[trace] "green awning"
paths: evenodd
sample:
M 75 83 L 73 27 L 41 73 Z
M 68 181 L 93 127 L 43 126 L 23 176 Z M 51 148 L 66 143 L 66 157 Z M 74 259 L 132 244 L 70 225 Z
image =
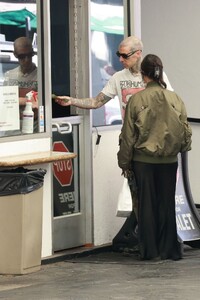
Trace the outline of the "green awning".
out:
M 123 35 L 124 33 L 124 29 L 123 18 L 116 16 L 114 17 L 108 18 L 101 20 L 94 17 L 91 17 L 91 30 L 96 31 L 98 31 L 108 33 L 118 34 Z
M 22 10 L 0 12 L 0 25 L 11 25 L 16 26 L 20 28 L 22 28 L 26 26 L 26 17 L 28 17 L 30 18 L 30 22 L 31 28 L 37 29 L 37 20 L 35 15 L 31 12 L 26 9 L 22 9 Z

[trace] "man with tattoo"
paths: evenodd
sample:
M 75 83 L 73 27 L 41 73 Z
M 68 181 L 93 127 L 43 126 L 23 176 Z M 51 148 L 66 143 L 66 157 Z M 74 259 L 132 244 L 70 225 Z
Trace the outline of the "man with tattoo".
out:
M 119 46 L 117 53 L 116 53 L 124 67 L 124 69 L 115 73 L 109 80 L 108 82 L 101 92 L 95 97 L 80 99 L 78 99 L 66 96 L 61 96 L 57 97 L 55 101 L 61 105 L 64 106 L 72 105 L 81 108 L 91 109 L 95 109 L 99 108 L 116 96 L 120 97 L 119 98 L 122 117 L 124 114 L 123 112 L 129 97 L 136 92 L 144 88 L 143 81 L 140 72 L 140 66 L 143 46 L 141 41 L 135 36 L 130 36 L 122 41 Z
M 134 36 L 129 36 L 122 41 L 119 45 L 118 50 L 116 53 L 118 57 L 124 68 L 123 70 L 114 73 L 100 93 L 95 97 L 79 99 L 67 96 L 56 96 L 56 102 L 63 106 L 67 106 L 72 105 L 80 108 L 91 109 L 95 109 L 99 108 L 112 99 L 116 96 L 118 96 L 120 104 L 121 113 L 123 119 L 126 105 L 130 96 L 136 93 L 141 90 L 145 87 L 140 71 L 140 66 L 142 58 L 142 54 L 143 46 L 142 41 L 138 38 Z M 168 89 L 172 89 L 168 82 L 167 78 L 164 78 L 167 85 Z

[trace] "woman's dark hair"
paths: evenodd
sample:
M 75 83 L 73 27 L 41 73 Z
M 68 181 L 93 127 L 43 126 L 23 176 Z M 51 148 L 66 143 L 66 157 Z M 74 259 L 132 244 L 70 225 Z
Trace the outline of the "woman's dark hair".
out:
M 158 56 L 151 54 L 149 54 L 145 56 L 141 63 L 141 71 L 142 75 L 145 75 L 157 82 L 158 82 L 161 87 L 166 88 L 167 86 L 163 79 L 163 65 L 161 60 Z

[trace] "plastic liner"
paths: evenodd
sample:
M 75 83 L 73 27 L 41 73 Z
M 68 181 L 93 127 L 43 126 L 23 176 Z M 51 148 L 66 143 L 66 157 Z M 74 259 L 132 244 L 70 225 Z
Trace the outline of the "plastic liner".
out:
M 43 186 L 44 179 L 45 173 L 46 175 L 46 170 L 42 169 L 37 169 L 29 170 L 22 167 L 18 167 L 20 168 L 13 169 L 9 169 L 0 171 L 0 196 L 4 196 L 18 194 L 26 194 L 38 189 Z

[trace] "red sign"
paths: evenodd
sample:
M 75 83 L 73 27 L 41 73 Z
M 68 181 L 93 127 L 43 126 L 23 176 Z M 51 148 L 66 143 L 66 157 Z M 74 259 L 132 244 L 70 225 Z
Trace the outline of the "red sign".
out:
M 73 170 L 72 159 L 68 159 L 70 160 L 60 161 L 58 161 L 53 163 L 53 167 L 54 175 L 62 187 L 63 186 L 67 186 L 71 185 L 72 180 L 73 176 Z M 65 145 L 62 141 L 58 141 L 53 143 L 53 151 L 64 152 L 69 152 L 68 148 Z

